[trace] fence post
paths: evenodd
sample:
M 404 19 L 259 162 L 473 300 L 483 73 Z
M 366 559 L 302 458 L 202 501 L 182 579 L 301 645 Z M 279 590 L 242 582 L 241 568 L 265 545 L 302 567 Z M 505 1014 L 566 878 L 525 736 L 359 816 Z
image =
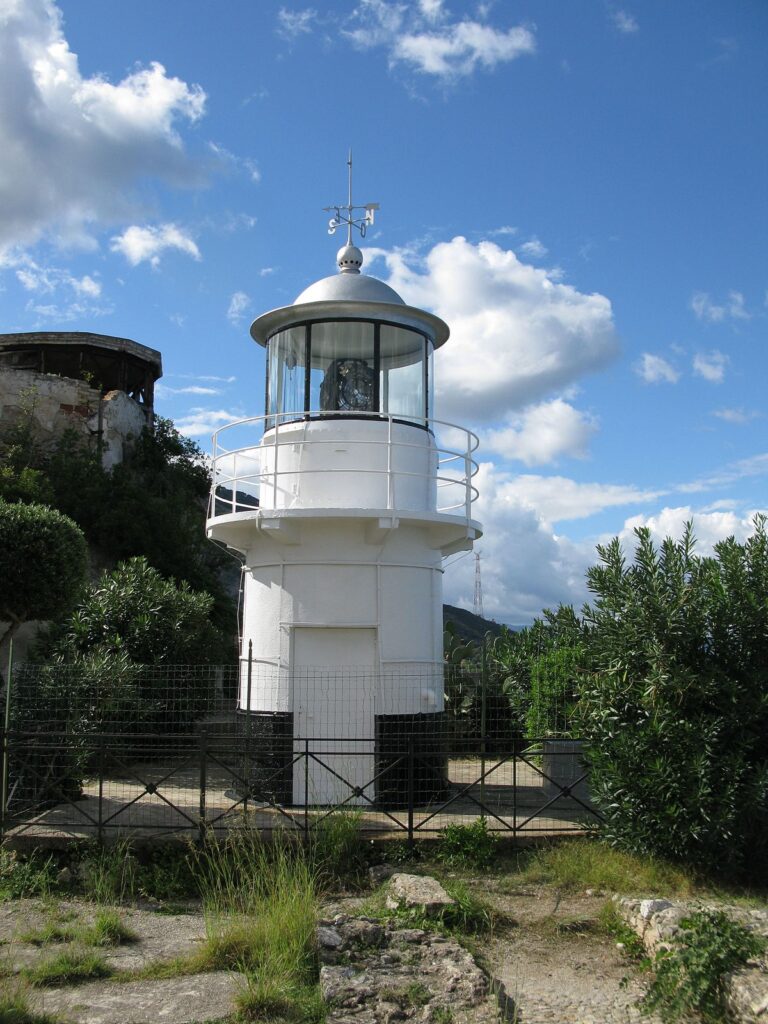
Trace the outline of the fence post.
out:
M 97 831 L 98 841 L 101 846 L 103 840 L 103 797 L 104 775 L 104 736 L 100 732 L 97 739 L 98 755 L 98 819 Z
M 207 730 L 202 727 L 199 738 L 199 834 L 201 842 L 205 840 L 206 822 L 206 795 L 207 773 Z
M 518 751 L 518 738 L 513 738 L 512 743 L 513 758 L 512 761 L 512 772 L 513 770 L 512 780 L 513 794 L 512 792 L 513 806 L 512 810 L 513 814 L 513 838 L 517 839 L 517 773 Z
M 305 748 L 304 753 L 304 826 L 305 840 L 309 839 L 309 805 L 308 800 L 309 778 L 309 739 L 305 737 L 304 744 Z
M 245 743 L 243 776 L 245 780 L 245 790 L 243 802 L 243 812 L 244 820 L 247 819 L 248 800 L 251 784 L 250 740 L 252 727 L 251 710 L 252 675 L 252 654 L 253 642 L 249 638 L 248 652 L 246 703 L 246 722 Z
M 4 834 L 7 811 L 9 775 L 9 737 L 11 702 L 12 673 L 13 669 L 13 637 L 10 637 L 9 644 L 8 663 L 6 681 L 5 707 L 3 735 L 2 770 L 2 792 L 0 796 L 1 803 L 0 812 L 0 836 Z
M 415 789 L 414 782 L 414 761 L 415 747 L 413 734 L 410 734 L 408 742 L 408 767 L 407 790 L 408 822 L 408 843 L 410 848 L 413 848 L 414 842 L 414 793 Z
M 487 744 L 486 736 L 487 726 L 487 652 L 486 639 L 484 635 L 481 650 L 481 769 L 480 792 L 480 801 L 482 809 L 482 816 L 485 817 L 485 779 Z

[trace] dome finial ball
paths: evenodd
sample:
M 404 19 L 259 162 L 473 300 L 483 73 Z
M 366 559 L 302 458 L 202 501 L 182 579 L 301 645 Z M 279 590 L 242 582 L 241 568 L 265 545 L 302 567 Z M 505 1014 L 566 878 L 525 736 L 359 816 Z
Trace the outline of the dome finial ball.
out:
M 347 244 L 340 249 L 337 254 L 337 263 L 341 273 L 360 273 L 360 268 L 363 262 L 363 255 L 361 250 L 356 246 L 351 244 Z

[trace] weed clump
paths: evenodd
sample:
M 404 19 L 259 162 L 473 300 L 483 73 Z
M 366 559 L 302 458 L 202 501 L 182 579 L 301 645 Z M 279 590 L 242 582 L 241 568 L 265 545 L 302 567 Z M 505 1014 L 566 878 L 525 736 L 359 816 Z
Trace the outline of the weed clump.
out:
M 518 884 L 550 884 L 571 892 L 589 888 L 624 894 L 665 892 L 677 896 L 691 895 L 696 886 L 694 876 L 683 868 L 654 857 L 635 854 L 620 850 L 594 839 L 580 839 L 556 843 L 533 852 L 520 859 L 518 874 L 511 877 L 511 888 Z
M 721 911 L 701 911 L 683 919 L 673 948 L 658 951 L 652 963 L 655 976 L 641 1007 L 648 1013 L 658 1012 L 665 1023 L 688 1019 L 690 1013 L 698 1013 L 702 1020 L 714 1024 L 725 1019 L 726 978 L 729 974 L 763 952 L 766 944 L 765 940 L 739 925 Z
M 481 817 L 469 825 L 459 824 L 450 824 L 440 831 L 438 839 L 437 856 L 438 860 L 452 867 L 483 869 L 489 867 L 494 858 L 499 838 L 488 829 L 486 819 Z
M 0 901 L 5 900 L 35 897 L 45 897 L 51 895 L 57 887 L 57 866 L 53 855 L 44 855 L 36 851 L 25 857 L 18 856 L 15 852 L 0 848 Z
M 90 980 L 109 977 L 113 972 L 100 953 L 74 948 L 64 950 L 48 960 L 25 969 L 21 972 L 24 979 L 33 986 L 47 987 L 77 984 Z
M 26 989 L 18 984 L 12 987 L 6 987 L 0 994 L 0 1023 L 5 1024 L 57 1024 L 56 1020 L 49 1015 L 35 1012 L 29 1005 L 29 999 Z

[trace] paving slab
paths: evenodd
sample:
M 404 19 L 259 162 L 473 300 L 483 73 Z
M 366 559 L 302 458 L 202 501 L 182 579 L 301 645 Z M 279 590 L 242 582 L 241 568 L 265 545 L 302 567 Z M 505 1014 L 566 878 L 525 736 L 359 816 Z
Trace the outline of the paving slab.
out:
M 78 1024 L 185 1024 L 215 1024 L 226 1021 L 234 1012 L 236 995 L 246 986 L 243 975 L 220 971 L 177 978 L 119 983 L 107 981 L 90 983 L 76 987 L 30 992 L 29 999 L 31 1009 Z

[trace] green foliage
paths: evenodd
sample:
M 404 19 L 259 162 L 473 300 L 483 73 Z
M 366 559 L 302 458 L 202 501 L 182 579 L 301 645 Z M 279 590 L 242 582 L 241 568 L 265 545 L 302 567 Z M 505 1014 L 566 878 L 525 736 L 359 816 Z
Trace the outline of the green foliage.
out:
M 550 650 L 538 656 L 531 664 L 530 679 L 530 704 L 526 718 L 526 732 L 530 738 L 558 737 L 569 737 L 573 735 L 572 728 L 585 653 L 579 645 Z
M 751 865 L 764 864 L 768 851 L 768 541 L 765 518 L 756 517 L 754 535 L 743 545 L 731 538 L 717 545 L 714 558 L 697 558 L 690 526 L 680 542 L 667 539 L 657 550 L 647 529 L 636 530 L 637 547 L 632 565 L 626 563 L 618 539 L 599 549 L 600 561 L 587 576 L 596 601 L 584 609 L 584 633 L 592 670 L 583 686 L 579 709 L 591 767 L 590 792 L 606 820 L 605 833 L 610 840 L 638 853 L 648 852 L 710 870 L 748 871 Z
M 477 869 L 487 868 L 492 862 L 496 852 L 498 837 L 488 830 L 485 818 L 481 817 L 469 825 L 457 824 L 450 824 L 440 831 L 436 858 L 450 866 Z
M 53 490 L 45 474 L 40 471 L 26 466 L 18 470 L 7 464 L 0 466 L 0 499 L 10 503 L 21 502 L 36 504 L 51 505 L 53 498 Z
M 658 1012 L 664 1022 L 687 1020 L 691 1012 L 699 1014 L 702 1020 L 716 1024 L 725 1018 L 725 982 L 729 973 L 746 964 L 749 959 L 759 956 L 765 948 L 765 940 L 743 928 L 720 911 L 701 911 L 681 921 L 673 948 L 659 951 L 653 960 L 654 980 L 642 1004 L 647 1013 Z
M 85 582 L 87 567 L 87 549 L 82 532 L 69 518 L 54 510 L 41 505 L 13 504 L 0 500 L 0 619 L 10 621 L 13 628 L 30 619 L 51 619 L 64 613 L 75 603 Z
M 361 834 L 362 811 L 341 809 L 325 815 L 314 828 L 311 835 L 307 854 L 317 873 L 318 883 L 327 886 L 358 883 L 366 870 L 368 861 L 366 848 Z
M 490 650 L 491 660 L 500 679 L 501 688 L 506 697 L 514 719 L 519 722 L 525 722 L 528 735 L 539 738 L 549 734 L 549 727 L 567 730 L 562 709 L 562 701 L 572 705 L 575 696 L 580 657 L 574 653 L 582 646 L 581 623 L 570 606 L 560 606 L 556 611 L 544 610 L 542 618 L 534 620 L 531 626 L 518 631 L 506 629 L 494 640 Z
M 196 444 L 181 435 L 168 420 L 157 418 L 153 430 L 145 429 L 124 461 L 108 471 L 102 466 L 98 446 L 74 431 L 65 431 L 54 447 L 43 448 L 36 443 L 33 414 L 35 397 L 31 395 L 20 419 L 0 436 L 0 498 L 15 502 L 35 501 L 50 505 L 72 518 L 82 528 L 87 540 L 111 563 L 142 555 L 164 576 L 186 581 L 195 590 L 206 591 L 214 597 L 213 615 L 216 622 L 234 634 L 234 608 L 221 583 L 221 571 L 232 568 L 232 559 L 205 538 L 203 528 L 210 477 L 204 455 Z
M 448 621 L 445 625 L 443 636 L 444 658 L 445 711 L 452 720 L 463 720 L 469 714 L 476 696 L 476 687 L 468 671 L 469 666 L 477 659 L 479 647 L 474 641 L 466 641 L 461 638 L 452 622 Z
M 35 851 L 27 856 L 20 856 L 16 852 L 0 847 L 0 900 L 4 900 L 48 896 L 56 889 L 57 868 L 52 855 L 44 855 Z
M 115 909 L 107 908 L 98 911 L 92 924 L 75 923 L 63 924 L 55 919 L 48 920 L 40 929 L 22 934 L 21 940 L 38 946 L 63 942 L 76 943 L 82 946 L 112 947 L 137 941 L 137 935 L 127 927 Z
M 0 1024 L 58 1024 L 57 1019 L 47 1014 L 40 1014 L 30 1008 L 28 995 L 26 989 L 20 982 L 11 985 L 5 984 L 0 995 Z
M 68 621 L 51 637 L 50 652 L 58 663 L 76 662 L 96 652 L 106 655 L 125 654 L 131 662 L 144 665 L 169 664 L 203 664 L 217 662 L 221 655 L 221 636 L 210 621 L 213 599 L 209 594 L 193 592 L 185 582 L 177 586 L 172 580 L 166 580 L 141 556 L 119 565 L 112 571 L 104 573 L 89 590 Z
M 487 753 L 497 749 L 508 749 L 513 738 L 519 734 L 508 697 L 503 688 L 503 676 L 494 660 L 487 655 L 493 641 L 492 633 L 486 634 L 481 645 L 461 638 L 452 622 L 447 621 L 444 633 L 444 683 L 445 689 L 444 708 L 453 730 L 451 745 L 453 751 L 479 752 L 481 739 L 485 737 Z
M 54 987 L 77 984 L 110 976 L 114 973 L 105 960 L 103 954 L 90 950 L 73 947 L 66 948 L 51 958 L 22 969 L 21 975 L 30 985 L 42 987 Z
M 122 840 L 111 846 L 95 845 L 86 852 L 81 861 L 80 872 L 84 888 L 95 902 L 106 905 L 128 902 L 134 899 L 138 893 L 139 862 L 129 841 Z
M 599 923 L 601 930 L 614 938 L 620 946 L 625 957 L 639 964 L 645 965 L 649 963 L 642 939 L 634 932 L 621 915 L 613 901 L 609 901 L 602 907 L 599 917 Z
M 223 969 L 244 971 L 248 985 L 239 1003 L 239 1020 L 261 1020 L 309 1021 L 321 1019 L 321 1006 L 317 989 L 317 964 L 314 946 L 317 911 L 315 871 L 300 845 L 279 837 L 267 843 L 255 832 L 230 833 L 222 843 L 212 839 L 194 852 L 194 866 L 200 883 L 206 917 L 207 939 L 198 957 L 198 969 Z
M 660 892 L 682 896 L 689 895 L 695 888 L 695 881 L 691 874 L 678 866 L 651 856 L 634 854 L 611 846 L 604 841 L 585 839 L 559 841 L 525 853 L 520 859 L 518 873 L 506 876 L 506 887 L 514 889 L 518 885 L 545 884 L 569 891 L 582 891 L 586 888 L 626 894 L 650 894 Z

